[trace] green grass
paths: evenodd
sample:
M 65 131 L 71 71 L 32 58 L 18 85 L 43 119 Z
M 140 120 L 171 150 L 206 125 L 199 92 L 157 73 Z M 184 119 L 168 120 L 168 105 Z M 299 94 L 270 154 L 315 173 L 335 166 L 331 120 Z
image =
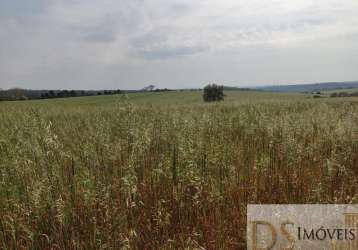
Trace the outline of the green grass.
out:
M 20 105 L 27 106 L 29 105 L 38 107 L 41 106 L 63 106 L 70 107 L 97 106 L 95 107 L 112 105 L 121 100 L 125 100 L 133 104 L 140 105 L 168 105 L 172 106 L 183 105 L 191 105 L 195 104 L 202 105 L 203 103 L 201 91 L 173 91 L 169 92 L 134 93 L 132 93 L 125 95 L 98 96 L 50 99 L 12 102 L 3 102 L 2 105 L 11 105 L 9 106 Z M 225 104 L 236 105 L 254 103 L 302 100 L 306 98 L 310 98 L 310 95 L 296 94 L 262 92 L 246 91 L 225 91 Z
M 123 96 L 102 96 L 15 102 L 0 102 L 0 249 L 245 249 L 246 207 L 247 203 L 358 203 L 358 98 L 325 98 L 313 99 L 311 95 L 226 91 L 226 101 L 219 103 L 203 103 L 200 91 L 162 93 L 140 93 Z
M 321 93 L 326 94 L 338 93 L 343 92 L 351 93 L 358 92 L 358 88 L 352 88 L 350 89 L 339 89 L 333 90 L 321 91 Z

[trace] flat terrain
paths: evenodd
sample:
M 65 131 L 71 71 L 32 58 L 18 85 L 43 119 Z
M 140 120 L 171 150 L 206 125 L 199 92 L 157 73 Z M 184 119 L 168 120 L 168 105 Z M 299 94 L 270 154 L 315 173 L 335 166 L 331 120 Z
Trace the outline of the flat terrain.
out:
M 175 91 L 177 92 L 139 93 L 126 95 L 85 97 L 14 102 L 0 102 L 0 245 L 5 249 L 245 249 L 246 207 L 247 203 L 358 203 L 358 98 L 314 98 L 310 95 L 235 91 L 226 91 L 226 101 L 219 103 L 203 103 L 200 91 Z
M 334 93 L 346 92 L 347 93 L 353 93 L 358 92 L 358 88 L 352 88 L 348 89 L 344 89 L 330 90 L 322 91 L 321 93 L 331 94 Z
M 31 106 L 47 106 L 58 105 L 67 107 L 71 106 L 76 107 L 90 106 L 101 107 L 113 104 L 124 100 L 133 104 L 144 105 L 181 105 L 204 104 L 202 98 L 202 91 L 171 91 L 169 92 L 134 93 L 132 93 L 125 95 L 115 95 L 105 96 L 103 95 L 97 96 L 67 98 L 60 98 L 40 100 L 34 100 L 25 102 L 21 101 L 15 102 L 7 102 L 5 103 L 12 106 L 17 105 L 22 105 L 27 106 L 31 103 Z M 225 104 L 233 105 L 266 102 L 274 102 L 296 100 L 303 100 L 306 98 L 310 98 L 310 95 L 298 94 L 294 93 L 290 94 L 284 93 L 277 93 L 253 91 L 225 91 L 226 98 L 225 99 Z

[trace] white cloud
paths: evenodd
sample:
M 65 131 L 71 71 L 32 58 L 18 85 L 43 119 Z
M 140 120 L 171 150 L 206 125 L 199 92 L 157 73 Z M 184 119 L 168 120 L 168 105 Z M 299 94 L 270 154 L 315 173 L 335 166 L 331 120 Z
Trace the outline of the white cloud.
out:
M 347 71 L 350 67 L 339 67 L 339 52 L 355 51 L 358 31 L 358 2 L 354 0 L 224 0 L 203 0 L 199 1 L 185 0 L 102 0 L 51 0 L 47 2 L 36 0 L 27 0 L 34 3 L 28 14 L 18 8 L 18 0 L 13 0 L 16 6 L 6 5 L 0 7 L 8 9 L 7 15 L 0 12 L 0 87 L 9 87 L 15 85 L 34 87 L 100 88 L 105 87 L 138 87 L 153 79 L 169 87 L 177 87 L 181 84 L 200 84 L 212 77 L 224 81 L 251 82 L 255 83 L 271 81 L 306 81 L 321 80 L 317 77 L 297 78 L 294 72 L 279 79 L 279 71 L 274 69 L 258 77 L 252 72 L 243 72 L 239 77 L 231 64 L 243 67 L 240 62 L 247 60 L 252 64 L 251 71 L 265 63 L 272 63 L 269 58 L 278 54 L 290 62 L 292 58 L 285 57 L 299 58 L 297 51 L 307 54 L 312 44 L 322 50 L 315 60 L 334 54 L 331 64 L 337 66 L 337 71 L 343 72 L 352 77 L 358 78 L 356 74 Z M 207 68 L 221 68 L 223 73 L 218 74 L 214 72 L 206 73 Z M 186 77 L 181 76 L 171 79 L 174 71 L 182 72 Z M 344 73 L 337 73 L 336 77 L 329 72 L 331 79 L 336 81 Z M 327 71 L 321 64 L 316 70 L 322 73 Z M 351 52 L 350 62 L 354 65 L 357 61 Z M 261 54 L 263 58 L 251 61 Z M 167 72 L 162 70 L 164 64 Z

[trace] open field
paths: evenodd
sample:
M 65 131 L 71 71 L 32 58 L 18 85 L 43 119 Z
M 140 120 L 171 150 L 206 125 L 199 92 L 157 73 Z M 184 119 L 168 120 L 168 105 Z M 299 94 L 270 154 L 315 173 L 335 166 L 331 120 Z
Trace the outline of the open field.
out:
M 0 102 L 0 249 L 246 249 L 246 203 L 358 203 L 358 97 L 313 99 L 310 95 L 228 91 L 225 102 L 212 104 L 203 103 L 200 91 L 141 93 L 124 96 L 104 96 L 13 102 Z
M 34 100 L 27 102 L 5 102 L 11 106 L 17 105 L 23 105 L 27 106 L 30 102 L 32 106 L 46 106 L 50 105 L 71 107 L 75 106 L 77 107 L 90 106 L 101 107 L 114 104 L 120 100 L 126 100 L 131 103 L 137 105 L 181 105 L 204 104 L 202 98 L 202 91 L 171 91 L 169 92 L 136 93 L 125 95 L 97 96 L 69 98 L 64 99 L 60 98 L 40 100 Z M 302 100 L 306 98 L 310 98 L 310 95 L 304 95 L 299 93 L 295 94 L 250 91 L 226 91 L 225 104 L 244 104 L 262 102 L 274 102 L 292 100 Z
M 358 88 L 351 88 L 347 89 L 341 89 L 331 90 L 321 91 L 321 93 L 328 94 L 337 93 L 344 92 L 349 93 L 353 93 L 358 92 Z

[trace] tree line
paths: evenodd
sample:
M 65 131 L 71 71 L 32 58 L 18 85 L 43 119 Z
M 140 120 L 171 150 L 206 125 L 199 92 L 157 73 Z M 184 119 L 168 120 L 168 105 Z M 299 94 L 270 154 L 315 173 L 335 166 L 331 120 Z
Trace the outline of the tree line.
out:
M 331 94 L 330 97 L 356 97 L 358 96 L 358 92 L 354 92 L 350 93 L 346 92 L 335 92 Z
M 23 100 L 46 99 L 59 98 L 78 97 L 85 96 L 106 95 L 110 95 L 123 94 L 123 91 L 119 90 L 99 90 L 101 91 L 93 90 L 86 91 L 84 90 L 36 90 L 14 89 L 10 89 L 8 90 L 0 90 L 0 101 L 10 101 Z

